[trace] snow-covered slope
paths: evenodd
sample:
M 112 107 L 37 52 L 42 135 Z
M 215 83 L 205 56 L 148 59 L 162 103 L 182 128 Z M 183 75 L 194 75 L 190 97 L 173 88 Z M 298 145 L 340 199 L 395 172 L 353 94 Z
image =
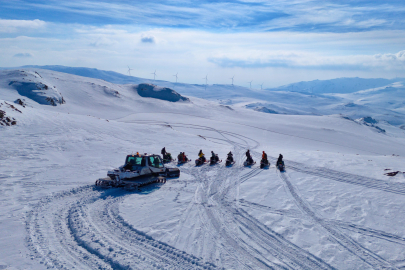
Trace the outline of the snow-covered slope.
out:
M 257 269 L 361 269 L 400 268 L 405 266 L 405 231 L 404 227 L 405 183 L 404 173 L 405 131 L 394 127 L 382 133 L 369 126 L 335 115 L 288 115 L 257 112 L 242 106 L 229 106 L 189 96 L 189 101 L 173 102 L 139 95 L 134 85 L 118 85 L 98 79 L 81 77 L 47 70 L 29 69 L 0 71 L 0 108 L 17 121 L 16 125 L 0 127 L 0 230 L 0 268 L 21 269 Z M 212 149 L 222 158 L 231 150 L 237 163 L 227 169 L 223 164 L 196 167 L 191 163 L 180 166 L 181 177 L 134 192 L 114 189 L 102 190 L 94 187 L 94 181 L 112 168 L 122 165 L 126 154 L 136 152 L 159 153 L 163 146 L 176 157 L 181 150 L 194 160 L 200 148 L 207 156 Z M 20 94 L 10 81 L 21 81 L 24 73 L 37 74 L 35 84 L 41 82 L 56 89 L 66 102 L 55 106 L 43 105 L 30 96 Z M 242 166 L 247 148 L 251 150 L 254 159 L 258 162 L 264 149 L 269 156 L 271 167 L 263 170 L 256 165 L 249 168 Z M 280 152 L 284 155 L 287 171 L 283 174 L 275 169 L 274 162 Z M 18 99 L 24 99 L 25 106 L 13 103 Z M 379 125 L 366 117 L 364 123 Z M 399 171 L 393 178 L 384 174 Z M 347 97 L 332 96 L 324 99 L 338 99 Z
M 354 120 L 366 117 L 372 117 L 380 121 L 380 125 L 387 123 L 398 127 L 405 126 L 405 95 L 404 78 L 386 79 L 342 78 L 328 80 L 318 80 L 306 82 L 299 82 L 284 86 L 262 90 L 234 85 L 215 85 L 173 83 L 167 81 L 144 79 L 125 75 L 114 72 L 87 68 L 77 68 L 61 66 L 41 66 L 40 68 L 88 77 L 102 79 L 111 83 L 126 84 L 135 84 L 148 83 L 170 88 L 183 95 L 218 101 L 225 105 L 241 106 L 264 113 L 302 115 L 327 115 L 340 114 Z

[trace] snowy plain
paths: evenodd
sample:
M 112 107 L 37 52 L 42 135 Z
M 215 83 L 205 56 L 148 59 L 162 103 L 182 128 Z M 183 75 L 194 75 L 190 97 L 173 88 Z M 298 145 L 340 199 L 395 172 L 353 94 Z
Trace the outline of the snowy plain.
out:
M 405 132 L 402 128 L 405 99 L 402 84 L 397 82 L 352 93 L 321 94 L 310 99 L 310 94 L 281 91 L 271 93 L 239 87 L 209 87 L 204 100 L 203 87 L 183 85 L 172 87 L 187 98 L 174 102 L 139 95 L 140 85 L 116 84 L 102 80 L 35 68 L 0 71 L 0 109 L 17 121 L 17 125 L 0 127 L 0 230 L 0 269 L 258 269 L 405 269 L 405 179 L 404 174 Z M 224 164 L 196 167 L 191 162 L 180 166 L 181 176 L 164 184 L 155 184 L 135 193 L 119 189 L 102 190 L 94 187 L 95 180 L 106 175 L 107 170 L 123 165 L 126 155 L 136 152 L 159 153 L 163 146 L 175 156 L 182 150 L 194 161 L 200 148 L 207 156 L 212 149 L 224 160 L 229 150 L 234 153 L 237 163 L 227 169 Z M 302 113 L 279 114 L 256 111 L 247 106 L 259 100 Z M 251 167 L 243 167 L 246 149 L 252 150 L 254 160 L 259 161 L 263 149 L 269 156 L 271 166 L 267 169 L 259 169 L 257 164 Z M 284 155 L 287 172 L 281 173 L 273 166 L 279 153 Z M 368 116 L 378 120 L 378 130 L 373 124 L 353 120 Z M 23 99 L 25 107 L 15 103 L 16 99 Z M 401 171 L 391 178 L 384 173 Z M 319 105 L 321 99 L 328 101 L 324 107 Z M 317 113 L 309 113 L 309 107 L 317 109 Z M 331 107 L 344 109 L 345 115 Z M 257 98 L 260 91 L 266 99 Z M 164 88 L 169 85 L 156 83 Z

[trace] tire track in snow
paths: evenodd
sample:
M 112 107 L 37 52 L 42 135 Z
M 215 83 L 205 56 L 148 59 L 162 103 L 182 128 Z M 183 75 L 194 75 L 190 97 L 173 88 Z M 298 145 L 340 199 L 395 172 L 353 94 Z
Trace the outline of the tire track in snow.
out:
M 367 264 L 374 268 L 383 269 L 395 269 L 395 266 L 381 257 L 364 247 L 354 240 L 348 236 L 344 234 L 336 227 L 327 222 L 312 210 L 308 203 L 300 196 L 297 190 L 290 181 L 286 172 L 282 173 L 278 171 L 277 172 L 280 178 L 283 182 L 287 189 L 294 199 L 297 205 L 302 212 L 315 223 L 323 227 L 336 242 Z
M 205 175 L 194 174 L 197 180 L 201 179 L 201 183 L 205 183 L 199 191 L 204 203 L 202 208 L 208 217 L 209 224 L 205 222 L 204 226 L 208 228 L 208 232 L 213 227 L 221 238 L 226 240 L 224 247 L 229 246 L 233 247 L 233 257 L 246 268 L 284 268 L 286 267 L 300 269 L 334 269 L 318 258 L 287 241 L 280 236 L 284 241 L 274 241 L 274 237 L 273 232 L 262 233 L 250 234 L 256 237 L 246 242 L 242 239 L 233 231 L 226 229 L 224 216 L 227 214 L 234 225 L 241 229 L 242 221 L 235 219 L 233 210 L 237 209 L 237 205 L 228 204 L 224 200 L 234 189 L 238 189 L 241 180 L 237 174 L 238 183 L 224 188 L 221 194 L 217 192 L 206 194 L 211 187 L 212 182 L 203 182 L 208 177 Z M 257 148 L 260 144 L 256 141 L 253 147 L 243 138 L 250 139 L 246 137 L 238 134 L 218 130 L 208 127 L 175 123 L 174 125 L 171 122 L 169 126 L 207 130 L 219 133 L 229 144 L 233 145 L 235 149 Z M 279 264 L 275 264 L 267 260 L 266 255 L 261 254 L 256 248 L 248 244 L 256 242 L 261 243 L 261 247 L 269 254 L 278 259 Z M 244 217 L 243 222 L 251 224 L 261 224 L 246 213 L 240 214 L 240 216 Z M 256 169 L 243 176 L 242 182 L 249 179 L 262 172 Z M 137 123 L 161 125 L 163 122 L 151 121 L 132 121 Z M 242 143 L 230 140 L 226 136 L 233 136 L 237 134 L 237 139 L 242 140 Z M 265 248 L 270 243 L 274 244 L 272 250 Z M 210 207 L 207 207 L 207 198 L 210 202 Z M 216 196 L 220 196 L 218 200 L 212 199 Z M 263 237 L 267 238 L 267 242 L 263 242 Z M 251 260 L 256 265 L 252 267 Z M 252 150 L 252 154 L 259 155 Z M 249 232 L 249 227 L 245 227 Z M 163 123 L 164 126 L 169 123 Z M 228 176 L 223 179 L 229 179 Z M 202 222 L 205 219 L 201 217 Z M 224 206 L 228 206 L 227 210 Z M 245 233 L 248 237 L 250 235 Z M 250 259 L 243 259 L 244 257 Z
M 202 260 L 154 239 L 135 229 L 124 220 L 119 214 L 118 204 L 129 194 L 119 190 L 100 191 L 91 186 L 87 186 L 51 196 L 42 200 L 28 213 L 26 223 L 28 246 L 32 252 L 34 258 L 39 258 L 47 268 L 64 269 L 76 268 L 81 269 L 216 269 L 213 264 L 201 262 Z
M 405 237 L 398 236 L 398 235 L 379 230 L 374 229 L 363 226 L 341 221 L 329 219 L 324 219 L 326 223 L 330 224 L 330 226 L 338 226 L 343 229 L 349 230 L 367 236 L 381 239 L 398 244 L 405 245 Z M 288 210 L 276 209 L 272 207 L 240 199 L 238 203 L 244 207 L 256 209 L 266 212 L 289 217 L 302 219 L 307 217 L 301 213 L 294 210 Z
M 295 171 L 328 179 L 341 182 L 346 183 L 363 186 L 369 188 L 383 191 L 403 195 L 405 195 L 405 184 L 397 182 L 391 182 L 385 181 L 363 176 L 342 172 L 320 167 L 310 167 L 298 162 L 288 161 L 286 163 L 286 167 Z
M 205 208 L 208 220 L 217 233 L 224 242 L 224 247 L 232 247 L 240 265 L 235 268 L 258 269 L 268 269 L 273 268 L 284 269 L 288 268 L 293 269 L 334 269 L 318 258 L 298 247 L 265 226 L 231 202 L 226 201 L 226 198 L 233 188 L 237 187 L 238 183 L 227 183 L 227 180 L 236 178 L 240 182 L 241 177 L 238 176 L 240 170 L 235 168 L 236 174 L 231 171 L 218 170 L 216 176 L 210 177 L 202 170 L 194 176 L 206 184 L 201 191 L 206 191 L 200 195 L 204 196 L 210 206 Z M 245 181 L 254 175 L 254 173 L 246 173 L 243 179 Z M 234 201 L 233 197 L 228 199 Z

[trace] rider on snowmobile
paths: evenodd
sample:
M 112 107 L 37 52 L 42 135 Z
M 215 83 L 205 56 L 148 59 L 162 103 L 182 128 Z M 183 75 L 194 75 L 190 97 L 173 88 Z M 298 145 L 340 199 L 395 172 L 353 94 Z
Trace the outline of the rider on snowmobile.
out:
M 211 150 L 212 157 L 211 155 L 211 160 L 216 161 L 214 162 L 218 161 L 218 158 L 216 154 L 212 151 Z
M 233 155 L 231 151 L 227 154 L 227 159 L 232 162 L 233 162 Z
M 199 158 L 202 162 L 206 162 L 204 161 L 206 160 L 203 152 L 202 151 L 201 149 L 198 154 Z
M 181 153 L 178 155 L 178 161 L 183 161 L 183 152 L 179 152 Z
M 277 161 L 277 165 L 281 164 L 279 163 L 284 164 L 283 159 L 282 161 L 283 157 L 282 154 L 279 154 L 278 160 Z
M 267 162 L 268 161 L 267 158 L 267 153 L 266 155 L 265 151 L 263 151 L 262 156 L 262 160 Z
M 187 155 L 186 157 L 185 152 L 182 152 L 182 160 L 183 162 L 187 162 L 188 160 Z
M 250 154 L 250 150 L 248 149 L 246 153 L 246 155 L 248 163 L 253 163 L 253 160 Z

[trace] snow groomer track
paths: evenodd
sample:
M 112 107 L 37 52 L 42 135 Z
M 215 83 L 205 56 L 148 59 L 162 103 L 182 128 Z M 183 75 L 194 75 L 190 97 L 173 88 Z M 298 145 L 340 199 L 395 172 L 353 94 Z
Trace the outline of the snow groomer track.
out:
M 46 267 L 58 269 L 216 269 L 212 264 L 202 262 L 200 259 L 151 238 L 126 223 L 119 215 L 118 205 L 129 193 L 116 189 L 100 191 L 91 186 L 87 186 L 46 198 L 37 204 L 29 214 L 26 224 L 28 235 L 28 244 L 33 254 L 33 258 L 39 258 Z
M 405 240 L 399 236 L 342 222 L 324 219 L 303 198 L 286 173 L 280 173 L 273 167 L 269 170 L 243 168 L 244 154 L 245 149 L 257 149 L 261 144 L 242 135 L 219 130 L 207 126 L 151 121 L 131 121 L 135 123 L 150 125 L 169 125 L 174 128 L 201 130 L 212 133 L 204 138 L 217 143 L 229 144 L 236 160 L 234 167 L 214 166 L 184 166 L 180 169 L 192 177 L 191 182 L 196 183 L 194 190 L 177 189 L 181 192 L 194 193 L 179 220 L 179 226 L 173 237 L 173 246 L 156 240 L 135 228 L 124 220 L 119 211 L 119 204 L 132 193 L 119 189 L 102 190 L 89 185 L 44 198 L 34 206 L 26 218 L 27 242 L 32 254 L 32 258 L 39 259 L 47 268 L 62 269 L 265 269 L 336 269 L 327 262 L 290 241 L 248 213 L 247 209 L 260 209 L 281 215 L 291 216 L 308 221 L 317 226 L 335 243 L 372 269 L 396 269 L 396 264 L 389 262 L 365 247 L 347 234 L 348 230 L 366 234 L 383 239 L 391 239 L 404 246 Z M 276 174 L 300 211 L 273 209 L 269 207 L 249 202 L 239 198 L 239 186 L 260 174 Z M 365 187 L 404 195 L 403 184 L 384 185 L 382 181 L 320 168 L 310 168 L 298 163 L 286 162 L 287 168 L 308 174 Z M 194 241 L 207 251 L 198 257 L 172 247 L 179 241 L 183 223 L 197 216 L 200 232 Z M 253 150 L 252 153 L 256 159 L 261 155 Z M 165 187 L 171 185 L 169 180 Z

